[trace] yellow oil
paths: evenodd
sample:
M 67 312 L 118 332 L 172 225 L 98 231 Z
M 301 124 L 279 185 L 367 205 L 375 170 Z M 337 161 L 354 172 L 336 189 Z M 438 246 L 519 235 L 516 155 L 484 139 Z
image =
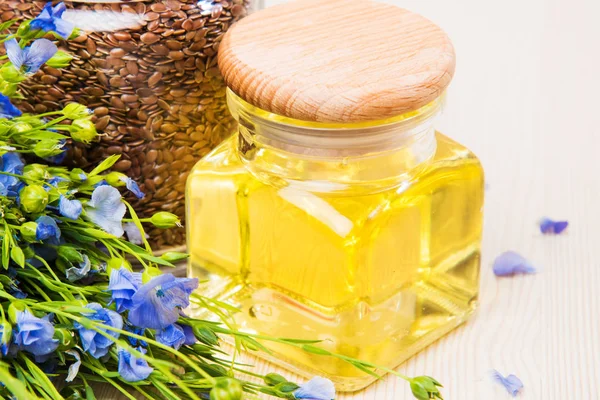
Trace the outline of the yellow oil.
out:
M 341 190 L 312 190 L 251 173 L 237 153 L 237 135 L 224 142 L 196 165 L 189 178 L 187 187 L 188 249 L 191 255 L 189 274 L 205 281 L 200 288 L 203 294 L 221 298 L 241 308 L 235 319 L 241 329 L 276 337 L 324 340 L 320 345 L 334 352 L 393 368 L 464 321 L 477 305 L 480 240 L 482 227 L 483 175 L 478 159 L 466 148 L 438 133 L 436 155 L 397 184 L 373 190 L 349 186 Z M 373 377 L 341 361 L 324 356 L 309 354 L 287 346 L 264 343 L 274 351 L 277 359 L 306 375 L 320 374 L 332 378 L 340 390 L 357 390 L 373 382 Z M 389 168 L 389 160 L 383 160 L 370 168 Z

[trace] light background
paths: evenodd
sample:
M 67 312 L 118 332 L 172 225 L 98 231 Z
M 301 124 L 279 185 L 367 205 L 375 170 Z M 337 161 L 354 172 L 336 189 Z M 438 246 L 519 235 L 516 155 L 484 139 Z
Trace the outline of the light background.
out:
M 446 30 L 454 42 L 457 54 L 457 72 L 449 91 L 447 108 L 439 126 L 440 130 L 472 149 L 482 159 L 489 187 L 486 197 L 480 308 L 475 318 L 403 365 L 399 370 L 409 375 L 430 374 L 445 384 L 445 398 L 451 400 L 509 399 L 509 395 L 489 380 L 488 371 L 495 368 L 505 373 L 514 373 L 522 379 L 526 388 L 519 398 L 525 400 L 577 400 L 600 399 L 600 300 L 596 291 L 600 284 L 600 115 L 598 95 L 600 88 L 600 0 L 395 0 L 388 2 L 423 14 Z M 517 250 L 542 268 L 537 276 L 496 279 L 491 272 L 491 263 L 496 255 L 508 249 Z M 340 396 L 340 400 L 397 400 L 412 399 L 404 384 L 394 378 L 387 378 L 360 393 Z M 567 234 L 559 237 L 540 236 L 536 227 L 537 220 L 544 215 L 569 219 L 571 226 Z M 265 0 L 265 6 L 281 3 L 277 0 Z
M 403 364 L 398 370 L 407 375 L 431 374 L 445 384 L 444 395 L 447 400 L 502 400 L 512 398 L 489 379 L 488 372 L 493 368 L 518 375 L 525 384 L 520 400 L 600 400 L 600 302 L 597 292 L 600 282 L 600 163 L 598 159 L 600 114 L 598 95 L 600 88 L 600 0 L 396 0 L 392 3 L 423 14 L 444 28 L 453 39 L 458 57 L 457 72 L 449 91 L 446 111 L 439 125 L 440 130 L 472 149 L 483 161 L 487 183 L 481 288 L 481 305 L 477 315 L 466 324 Z M 491 273 L 491 264 L 495 256 L 508 249 L 519 251 L 542 269 L 538 275 L 498 279 Z M 341 394 L 337 400 L 413 400 L 406 384 L 396 378 L 389 377 L 354 395 Z M 542 216 L 568 219 L 571 225 L 567 234 L 556 237 L 540 236 L 535 222 Z M 262 361 L 252 360 L 259 372 L 283 371 Z M 108 387 L 98 390 L 98 399 L 115 399 L 118 395 Z M 263 0 L 267 7 L 281 0 Z

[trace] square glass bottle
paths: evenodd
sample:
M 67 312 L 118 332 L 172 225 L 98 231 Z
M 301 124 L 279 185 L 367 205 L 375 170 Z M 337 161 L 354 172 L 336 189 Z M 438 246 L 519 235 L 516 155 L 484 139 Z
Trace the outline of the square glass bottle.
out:
M 239 130 L 196 165 L 187 181 L 187 232 L 190 261 L 189 274 L 206 282 L 199 288 L 203 294 L 219 298 L 241 308 L 235 319 L 240 329 L 270 336 L 322 340 L 320 347 L 391 369 L 467 319 L 477 305 L 484 177 L 478 160 L 469 150 L 434 130 L 434 123 L 441 110 L 443 93 L 454 71 L 454 53 L 449 39 L 437 26 L 417 15 L 389 5 L 351 0 L 323 2 L 303 0 L 257 12 L 232 28 L 220 46 L 219 64 L 230 90 L 227 95 L 230 110 L 239 123 Z M 306 375 L 321 374 L 333 379 L 338 390 L 359 390 L 373 381 L 373 377 L 339 360 L 267 342 L 279 361 Z M 364 21 L 365 13 L 382 15 L 380 28 Z

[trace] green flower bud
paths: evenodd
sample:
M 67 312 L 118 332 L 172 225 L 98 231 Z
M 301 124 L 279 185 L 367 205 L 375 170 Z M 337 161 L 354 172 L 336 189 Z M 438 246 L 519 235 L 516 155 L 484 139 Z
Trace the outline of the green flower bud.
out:
M 64 151 L 61 145 L 57 141 L 53 140 L 41 140 L 34 145 L 33 151 L 38 157 L 43 158 L 54 156 L 60 154 Z
M 29 185 L 24 188 L 20 193 L 21 208 L 24 212 L 32 214 L 42 212 L 45 208 L 48 203 L 48 193 L 44 189 L 44 188 L 38 185 Z
M 23 172 L 23 176 L 28 179 L 33 180 L 43 180 L 48 177 L 46 167 L 40 164 L 29 164 L 24 167 Z
M 87 175 L 82 169 L 78 168 L 73 168 L 70 172 L 70 179 L 74 182 L 75 182 L 79 183 L 87 180 Z
M 271 386 L 278 385 L 276 384 L 287 382 L 287 379 L 281 375 L 276 373 L 270 373 L 266 375 L 265 374 L 264 380 L 267 385 Z
M 0 121 L 0 135 L 3 135 L 9 132 L 12 127 L 13 124 L 9 122 L 5 119 L 4 119 Z M 2 142 L 5 147 L 7 144 L 6 142 Z
M 5 64 L 0 70 L 0 77 L 5 81 L 12 84 L 16 84 L 21 82 L 27 78 L 24 74 L 11 64 Z
M 23 252 L 26 260 L 35 257 L 36 253 L 35 252 L 31 247 L 27 246 L 26 247 L 22 247 Z M 37 223 L 36 226 L 37 228 Z
M 104 180 L 110 185 L 116 187 L 123 186 L 125 185 L 125 181 L 123 180 L 127 178 L 127 175 L 124 174 L 119 172 L 111 172 L 111 173 L 104 175 Z
M 210 393 L 210 400 L 238 400 L 242 399 L 243 391 L 242 386 L 238 380 L 232 379 L 226 378 L 228 379 L 220 379 L 217 383 L 212 389 Z
M 71 136 L 74 140 L 79 142 L 88 143 L 95 139 L 98 135 L 94 123 L 88 118 L 80 118 L 82 119 L 77 119 L 72 122 L 71 126 L 75 128 L 71 132 Z
M 164 229 L 168 228 L 172 228 L 176 226 L 181 226 L 179 218 L 174 214 L 167 212 L 159 212 L 152 215 L 150 220 L 153 225 L 159 228 L 163 228 Z
M 91 112 L 88 108 L 81 104 L 77 103 L 69 103 L 63 108 L 62 112 L 65 117 L 69 119 L 74 120 L 82 118 L 89 118 Z
M 185 253 L 175 252 L 166 252 L 160 256 L 160 258 L 168 262 L 173 263 L 185 260 L 189 255 Z
M 82 263 L 84 260 L 82 256 L 77 249 L 71 246 L 66 245 L 62 245 L 57 248 L 57 252 L 58 256 L 72 263 Z
M 73 56 L 72 55 L 61 50 L 59 50 L 45 63 L 49 66 L 55 68 L 63 68 L 68 66 L 73 58 Z
M 33 129 L 33 128 L 30 124 L 23 122 L 18 122 L 12 125 L 12 131 L 16 133 L 24 133 L 29 131 Z

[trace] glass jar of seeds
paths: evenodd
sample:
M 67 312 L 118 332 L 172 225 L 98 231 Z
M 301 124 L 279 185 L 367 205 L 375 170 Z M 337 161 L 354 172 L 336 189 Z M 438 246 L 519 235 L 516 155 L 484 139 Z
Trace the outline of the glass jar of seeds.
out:
M 140 217 L 159 211 L 174 212 L 184 221 L 184 191 L 186 179 L 195 162 L 223 140 L 233 130 L 234 122 L 228 113 L 225 100 L 225 87 L 218 69 L 216 57 L 220 40 L 231 24 L 248 13 L 251 0 L 141 0 L 135 1 L 89 0 L 85 1 L 64 1 L 67 7 L 62 19 L 71 20 L 80 30 L 79 36 L 61 44 L 62 48 L 75 56 L 69 67 L 61 69 L 44 66 L 22 89 L 26 99 L 18 106 L 25 112 L 44 112 L 59 109 L 69 102 L 77 101 L 94 110 L 94 121 L 101 137 L 100 142 L 89 147 L 71 144 L 65 163 L 83 168 L 90 167 L 111 154 L 122 154 L 112 169 L 125 173 L 138 182 L 145 195 L 142 199 L 130 198 Z M 2 21 L 26 19 L 37 16 L 47 1 L 0 0 L 0 17 Z M 162 230 L 147 226 L 154 249 L 172 249 L 184 244 L 184 228 Z

